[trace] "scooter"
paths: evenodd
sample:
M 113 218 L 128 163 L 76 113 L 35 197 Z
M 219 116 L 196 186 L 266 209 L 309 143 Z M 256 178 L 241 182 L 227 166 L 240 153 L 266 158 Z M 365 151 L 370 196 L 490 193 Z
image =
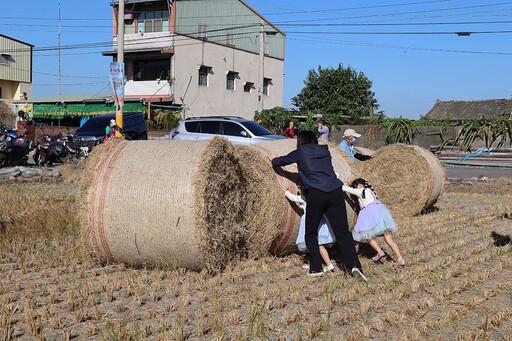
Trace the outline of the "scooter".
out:
M 3 132 L 0 138 L 0 167 L 6 167 L 23 166 L 27 164 L 30 148 L 29 144 L 25 141 L 23 133 L 21 136 L 17 134 L 13 131 L 3 131 Z

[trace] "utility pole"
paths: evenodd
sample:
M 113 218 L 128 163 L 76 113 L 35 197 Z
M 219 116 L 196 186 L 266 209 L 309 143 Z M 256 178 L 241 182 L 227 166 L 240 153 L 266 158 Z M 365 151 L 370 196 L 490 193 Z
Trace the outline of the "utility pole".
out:
M 125 0 L 119 0 L 118 15 L 117 19 L 118 23 L 117 38 L 117 43 L 118 47 L 117 54 L 117 63 L 124 63 L 124 22 Z M 122 75 L 123 79 L 122 92 L 123 96 L 118 96 L 118 105 L 116 109 L 116 125 L 122 129 L 123 127 L 123 118 L 124 96 L 124 74 Z M 122 134 L 116 130 L 116 137 L 122 137 Z
M 264 75 L 264 25 L 262 20 L 260 24 L 259 39 L 259 72 L 258 76 L 259 80 L 258 91 L 258 112 L 261 112 L 263 109 L 263 98 L 264 96 L 263 91 L 263 87 L 264 81 L 263 83 Z
M 60 0 L 58 2 L 58 91 L 59 97 L 61 94 L 61 4 Z

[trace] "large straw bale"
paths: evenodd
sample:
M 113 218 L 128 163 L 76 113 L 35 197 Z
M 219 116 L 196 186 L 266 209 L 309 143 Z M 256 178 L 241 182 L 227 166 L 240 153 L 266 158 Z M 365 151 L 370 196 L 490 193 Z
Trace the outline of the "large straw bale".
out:
M 258 165 L 267 165 L 262 167 L 260 177 L 263 177 L 263 171 L 270 182 L 261 182 L 257 191 L 269 193 L 268 197 L 262 198 L 266 201 L 258 203 L 266 209 L 253 210 L 250 217 L 253 222 L 249 227 L 251 230 L 252 240 L 265 240 L 270 236 L 275 236 L 271 244 L 270 253 L 279 255 L 297 251 L 295 243 L 300 224 L 300 217 L 303 212 L 296 204 L 289 201 L 284 195 L 284 190 L 297 191 L 299 178 L 296 164 L 272 170 L 270 161 L 273 157 L 285 155 L 296 149 L 296 139 L 283 140 L 264 142 L 247 147 L 260 153 L 259 159 L 255 156 L 244 162 L 246 166 L 244 171 L 247 173 L 251 169 L 256 169 Z M 338 173 L 341 179 L 347 179 L 351 177 L 351 168 L 344 158 L 335 153 L 330 146 L 334 170 Z M 347 201 L 347 217 L 349 222 L 353 221 L 354 210 Z M 265 223 L 265 228 L 259 229 L 261 222 Z M 258 199 L 258 195 L 251 194 L 252 197 Z M 277 216 L 274 212 L 280 212 Z
M 94 149 L 97 159 L 89 163 L 89 180 L 83 181 L 87 191 L 87 225 L 90 235 L 90 243 L 100 259 L 113 259 L 130 264 L 169 265 L 195 269 L 206 268 L 213 272 L 221 270 L 227 265 L 236 262 L 246 254 L 246 231 L 243 216 L 245 209 L 245 181 L 232 145 L 226 139 L 216 138 L 207 142 L 191 141 L 124 141 L 117 143 L 108 143 L 102 148 Z
M 372 155 L 375 153 L 375 150 L 363 147 L 357 146 L 356 145 L 355 149 L 359 154 L 371 156 Z
M 283 218 L 283 212 L 288 209 L 289 205 L 286 200 L 278 178 L 272 168 L 267 150 L 252 148 L 245 146 L 236 146 L 235 148 L 245 177 L 247 181 L 247 204 L 245 217 L 249 231 L 248 238 L 248 257 L 253 259 L 268 255 L 271 248 L 272 243 L 281 233 L 280 225 Z
M 406 216 L 413 216 L 434 205 L 444 188 L 445 172 L 441 164 L 433 154 L 419 146 L 400 144 L 392 144 L 379 149 L 373 154 L 373 158 L 363 163 L 362 177 L 369 181 L 375 190 L 378 197 L 395 214 Z

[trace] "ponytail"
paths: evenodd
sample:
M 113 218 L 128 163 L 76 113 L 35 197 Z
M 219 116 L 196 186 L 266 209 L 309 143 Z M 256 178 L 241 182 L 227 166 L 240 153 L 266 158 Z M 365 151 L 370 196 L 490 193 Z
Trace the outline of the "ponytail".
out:
M 359 185 L 363 185 L 366 190 L 366 188 L 371 189 L 375 196 L 376 196 L 375 192 L 372 187 L 370 183 L 366 180 L 362 178 L 356 178 L 352 183 L 352 187 L 355 188 Z M 362 198 L 365 199 L 365 192 L 363 189 Z

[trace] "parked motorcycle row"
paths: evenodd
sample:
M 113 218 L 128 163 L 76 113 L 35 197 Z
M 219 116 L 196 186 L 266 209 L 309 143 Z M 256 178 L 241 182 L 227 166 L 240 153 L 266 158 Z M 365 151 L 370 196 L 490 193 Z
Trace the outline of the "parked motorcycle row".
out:
M 30 151 L 34 151 L 33 156 L 33 160 L 37 166 L 52 165 L 58 163 L 74 162 L 87 157 L 87 152 L 80 148 L 75 147 L 72 135 L 66 135 L 53 138 L 49 135 L 43 133 L 41 139 L 34 144 L 32 141 L 27 142 L 25 138 L 25 134 L 18 134 L 16 131 L 7 129 L 0 121 L 0 167 L 9 167 L 24 166 L 28 165 Z
M 56 163 L 65 163 L 74 162 L 84 158 L 88 155 L 85 150 L 76 147 L 73 142 L 73 136 L 71 135 L 60 136 L 56 138 L 53 138 L 47 134 L 43 134 L 40 141 L 37 142 L 33 158 L 35 163 L 40 166 L 48 165 L 50 166 Z

